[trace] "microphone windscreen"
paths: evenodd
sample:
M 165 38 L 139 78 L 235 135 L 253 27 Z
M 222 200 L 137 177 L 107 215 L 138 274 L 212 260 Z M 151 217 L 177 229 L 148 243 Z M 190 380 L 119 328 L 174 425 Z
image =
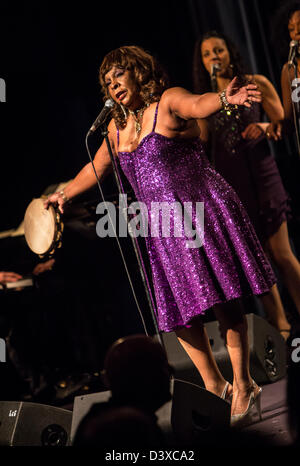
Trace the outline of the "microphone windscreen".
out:
M 111 98 L 110 98 L 106 100 L 104 106 L 108 108 L 113 108 L 115 103 L 114 104 L 114 100 Z
M 216 63 L 214 64 L 212 64 L 211 67 L 211 75 L 214 75 L 218 70 L 219 72 L 221 68 L 220 64 Z

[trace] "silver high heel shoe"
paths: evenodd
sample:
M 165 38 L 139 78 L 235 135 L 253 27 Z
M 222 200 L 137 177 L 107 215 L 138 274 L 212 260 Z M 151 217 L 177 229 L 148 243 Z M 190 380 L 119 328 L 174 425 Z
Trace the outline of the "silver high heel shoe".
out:
M 233 394 L 230 394 L 230 395 L 226 392 L 228 392 L 228 387 L 229 389 L 230 383 L 227 381 L 226 381 L 223 391 L 221 395 L 221 398 L 225 401 L 229 403 L 231 403 Z
M 259 387 L 259 391 L 255 397 L 254 393 L 254 389 L 258 386 L 253 379 L 252 390 L 250 394 L 248 405 L 246 411 L 240 414 L 232 415 L 231 418 L 230 423 L 231 427 L 235 427 L 240 426 L 246 421 L 251 418 L 251 417 L 253 413 L 253 408 L 255 407 L 257 411 L 259 418 L 260 422 L 262 420 L 261 405 L 261 397 L 262 389 L 263 388 Z

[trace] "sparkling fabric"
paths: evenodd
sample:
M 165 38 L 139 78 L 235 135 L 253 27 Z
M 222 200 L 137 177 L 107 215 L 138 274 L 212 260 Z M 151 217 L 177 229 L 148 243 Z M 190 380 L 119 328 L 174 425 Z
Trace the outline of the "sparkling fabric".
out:
M 212 159 L 214 167 L 235 190 L 247 211 L 251 221 L 260 240 L 263 243 L 278 230 L 282 222 L 286 220 L 290 214 L 289 198 L 284 188 L 276 162 L 270 151 L 266 138 L 263 136 L 255 140 L 244 140 L 241 134 L 249 124 L 261 121 L 261 104 L 253 103 L 251 108 L 241 107 L 229 112 L 222 110 L 212 115 L 209 119 L 209 127 L 212 138 Z
M 157 317 L 159 329 L 167 332 L 186 325 L 196 316 L 204 313 L 215 304 L 224 302 L 247 295 L 266 293 L 275 282 L 275 278 L 248 217 L 237 195 L 229 185 L 211 166 L 204 152 L 199 138 L 185 139 L 168 138 L 155 132 L 155 121 L 153 131 L 143 138 L 136 150 L 132 152 L 119 152 L 120 165 L 132 186 L 138 200 L 146 205 L 149 213 L 153 202 L 204 202 L 204 245 L 197 248 L 186 248 L 186 237 L 176 237 L 172 234 L 168 237 L 154 237 L 150 235 L 146 238 L 147 249 L 150 257 L 157 308 Z M 176 210 L 173 216 L 174 221 L 177 215 Z

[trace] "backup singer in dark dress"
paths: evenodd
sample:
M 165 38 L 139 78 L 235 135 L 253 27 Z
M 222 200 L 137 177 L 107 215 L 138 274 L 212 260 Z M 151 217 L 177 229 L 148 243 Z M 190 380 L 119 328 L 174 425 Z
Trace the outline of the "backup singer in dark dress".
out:
M 234 44 L 223 34 L 212 30 L 198 40 L 195 46 L 194 63 L 194 86 L 196 91 L 202 93 L 210 89 L 210 71 L 212 64 L 220 66 L 216 77 L 218 90 L 222 90 L 230 81 L 233 74 L 237 74 L 241 83 L 256 82 L 262 93 L 262 102 L 253 104 L 250 109 L 239 107 L 228 112 L 220 110 L 205 120 L 198 121 L 202 131 L 202 138 L 210 139 L 214 166 L 236 191 L 248 213 L 265 251 L 273 260 L 300 314 L 299 288 L 300 290 L 300 265 L 291 248 L 289 240 L 287 222 L 290 211 L 288 196 L 284 188 L 278 168 L 267 142 L 269 123 L 262 123 L 261 119 L 263 110 L 272 122 L 283 117 L 283 108 L 276 90 L 269 80 L 263 75 L 251 75 L 246 73 L 244 64 Z M 267 295 L 261 297 L 268 319 L 281 333 L 286 340 L 290 333 L 290 325 L 286 318 L 276 284 Z
M 204 245 L 196 248 L 186 248 L 186 237 L 165 236 L 148 236 L 146 240 L 152 268 L 152 274 L 157 304 L 157 318 L 160 330 L 176 332 L 179 340 L 198 368 L 208 390 L 225 399 L 230 399 L 233 392 L 232 413 L 232 425 L 244 420 L 255 406 L 259 407 L 261 390 L 252 379 L 249 372 L 249 349 L 245 316 L 237 309 L 233 312 L 234 305 L 226 308 L 227 303 L 249 294 L 264 294 L 274 285 L 275 278 L 248 217 L 239 199 L 228 183 L 212 168 L 203 151 L 196 118 L 204 118 L 217 111 L 223 106 L 240 105 L 250 108 L 251 104 L 260 100 L 260 93 L 252 83 L 239 88 L 233 80 L 222 95 L 215 93 L 195 95 L 182 88 L 167 88 L 166 79 L 155 59 L 141 48 L 132 46 L 115 49 L 105 57 L 100 68 L 100 81 L 105 98 L 110 97 L 116 102 L 112 113 L 113 117 L 108 127 L 110 141 L 114 154 L 132 185 L 138 200 L 147 206 L 150 219 L 153 202 L 178 202 L 182 205 L 186 202 L 204 202 L 205 218 Z M 233 386 L 226 382 L 216 365 L 201 316 L 217 302 L 221 306 L 216 312 L 223 329 L 233 368 L 234 377 Z M 96 181 L 91 164 L 87 164 L 69 184 L 62 193 L 54 193 L 45 203 L 46 208 L 50 203 L 57 204 L 62 211 L 65 202 L 94 185 Z M 94 159 L 95 167 L 101 180 L 109 172 L 111 163 L 106 144 L 103 142 Z

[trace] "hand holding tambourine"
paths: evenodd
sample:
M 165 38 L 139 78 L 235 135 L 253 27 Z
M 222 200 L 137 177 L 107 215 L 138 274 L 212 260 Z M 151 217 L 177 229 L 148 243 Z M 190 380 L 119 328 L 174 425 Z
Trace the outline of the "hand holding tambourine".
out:
M 54 254 L 55 250 L 61 246 L 61 241 L 63 229 L 63 224 L 60 217 L 60 213 L 49 203 L 46 209 L 45 206 L 45 200 L 41 198 L 33 200 L 29 205 L 26 210 L 24 218 L 24 232 L 26 241 L 29 247 L 34 253 L 39 255 L 41 258 L 48 257 Z
M 58 192 L 56 192 L 51 195 L 44 201 L 44 205 L 45 209 L 49 209 L 48 208 L 52 203 L 54 207 L 57 207 L 59 211 L 63 214 L 64 212 L 64 205 L 69 201 L 64 192 L 64 190 Z

